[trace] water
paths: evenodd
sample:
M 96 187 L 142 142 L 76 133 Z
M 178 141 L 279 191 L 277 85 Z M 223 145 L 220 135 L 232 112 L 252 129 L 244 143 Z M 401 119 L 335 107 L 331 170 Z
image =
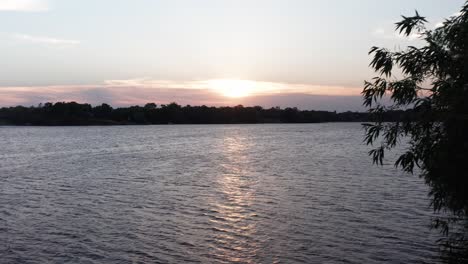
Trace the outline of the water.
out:
M 85 127 L 0 127 L 0 263 L 292 263 L 415 263 L 434 262 L 437 258 L 437 232 L 429 229 L 431 214 L 426 187 L 418 177 L 401 173 L 388 164 L 383 168 L 372 165 L 362 141 L 363 132 L 359 124 L 323 124 L 283 125 Z

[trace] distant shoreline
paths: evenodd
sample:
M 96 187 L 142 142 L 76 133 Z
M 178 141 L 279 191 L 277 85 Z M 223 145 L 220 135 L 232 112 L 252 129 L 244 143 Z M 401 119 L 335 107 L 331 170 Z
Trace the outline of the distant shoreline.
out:
M 362 123 L 367 121 L 333 121 L 329 122 L 316 122 L 304 123 L 306 122 L 300 123 L 196 123 L 198 124 L 190 123 L 166 124 L 94 124 L 72 125 L 44 125 L 22 124 L 17 125 L 13 124 L 0 124 L 0 128 L 3 127 L 114 127 L 119 126 L 123 127 L 146 126 L 211 126 L 230 125 L 234 125 L 232 126 L 239 125 L 287 125 L 310 124 L 328 124 L 351 123 Z
M 369 113 L 357 112 L 337 112 L 306 110 L 300 110 L 294 107 L 281 108 L 277 107 L 265 109 L 260 106 L 246 107 L 240 105 L 232 107 L 184 106 L 174 103 L 159 106 L 154 103 L 149 103 L 144 106 L 135 106 L 119 108 L 114 108 L 106 104 L 95 106 L 73 102 L 43 103 L 37 106 L 26 107 L 22 106 L 0 108 L 0 125 L 7 126 L 121 126 L 144 125 L 205 125 L 216 124 L 220 125 L 233 124 L 290 124 L 313 123 L 354 122 L 368 122 L 373 120 L 373 116 Z M 393 111 L 385 114 L 383 121 L 392 122 L 410 117 L 411 112 L 405 111 Z

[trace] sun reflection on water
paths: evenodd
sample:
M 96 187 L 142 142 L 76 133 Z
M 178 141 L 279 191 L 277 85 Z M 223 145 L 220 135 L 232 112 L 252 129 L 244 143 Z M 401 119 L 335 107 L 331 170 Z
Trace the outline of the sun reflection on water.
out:
M 228 262 L 233 262 L 254 263 L 255 257 L 259 249 L 258 242 L 254 239 L 256 231 L 256 225 L 257 221 L 255 211 L 251 208 L 255 198 L 255 182 L 249 174 L 250 162 L 246 154 L 249 150 L 249 144 L 253 144 L 247 138 L 236 136 L 224 137 L 223 144 L 223 154 L 222 163 L 220 164 L 222 173 L 218 178 L 217 182 L 219 187 L 220 195 L 219 199 L 213 205 L 218 214 L 216 218 L 209 220 L 215 232 L 216 249 L 214 253 L 221 259 Z

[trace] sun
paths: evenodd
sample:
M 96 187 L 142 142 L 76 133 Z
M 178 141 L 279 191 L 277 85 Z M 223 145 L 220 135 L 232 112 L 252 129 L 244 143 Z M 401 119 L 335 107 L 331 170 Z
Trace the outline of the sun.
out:
M 253 81 L 246 80 L 224 79 L 220 79 L 214 80 L 209 81 L 210 87 L 220 93 L 224 96 L 232 98 L 237 98 L 246 97 L 250 95 L 254 92 L 255 88 L 255 82 Z

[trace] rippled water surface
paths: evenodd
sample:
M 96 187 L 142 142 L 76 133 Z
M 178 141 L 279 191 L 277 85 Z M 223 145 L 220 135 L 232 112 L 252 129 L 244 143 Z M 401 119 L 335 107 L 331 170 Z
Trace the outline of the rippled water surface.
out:
M 419 177 L 402 174 L 389 164 L 383 168 L 372 166 L 366 146 L 362 145 L 362 132 L 360 124 L 309 124 L 301 125 L 148 126 L 110 127 L 0 127 L 0 263 L 7 263 L 319 263 L 414 263 L 435 262 L 437 233 L 429 229 L 431 212 L 427 195 L 427 188 Z

